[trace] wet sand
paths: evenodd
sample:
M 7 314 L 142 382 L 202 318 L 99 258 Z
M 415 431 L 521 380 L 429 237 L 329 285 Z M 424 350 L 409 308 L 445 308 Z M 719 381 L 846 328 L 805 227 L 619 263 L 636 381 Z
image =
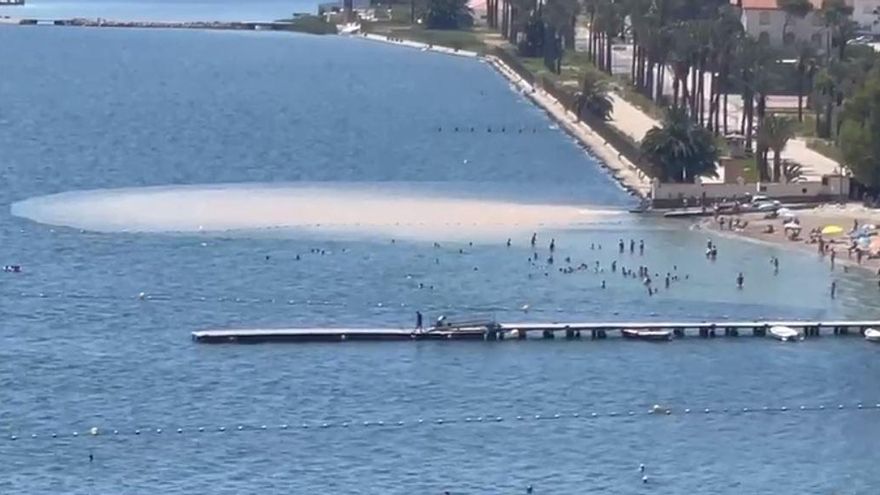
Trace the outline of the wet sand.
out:
M 698 223 L 698 227 L 731 237 L 756 241 L 792 249 L 796 249 L 816 254 L 817 260 L 830 265 L 830 255 L 820 256 L 817 243 L 810 243 L 809 232 L 813 229 L 820 229 L 829 225 L 837 225 L 844 229 L 844 234 L 832 236 L 823 236 L 823 239 L 833 247 L 836 253 L 835 260 L 836 269 L 846 270 L 850 267 L 857 267 L 878 275 L 880 268 L 880 258 L 869 258 L 866 254 L 859 264 L 855 253 L 849 254 L 850 239 L 846 233 L 853 227 L 853 222 L 857 220 L 860 225 L 869 224 L 880 225 L 880 211 L 866 208 L 856 204 L 842 205 L 827 204 L 815 208 L 793 211 L 802 228 L 800 236 L 794 240 L 788 238 L 783 227 L 784 222 L 781 218 L 765 219 L 765 213 L 747 213 L 736 215 L 721 215 L 726 223 L 734 217 L 749 223 L 745 228 L 730 230 L 726 224 L 722 231 L 719 222 L 712 218 L 705 218 Z M 772 224 L 774 233 L 765 233 L 765 227 Z
M 403 238 L 430 240 L 455 238 L 472 239 L 495 237 L 536 230 L 567 228 L 611 218 L 624 214 L 620 211 L 591 209 L 570 205 L 527 204 L 500 200 L 464 199 L 431 195 L 406 195 L 399 192 L 319 185 L 301 186 L 230 185 L 118 189 L 74 192 L 33 198 L 13 204 L 12 213 L 41 223 L 104 232 L 186 232 L 276 229 L 301 229 L 342 234 L 391 235 Z

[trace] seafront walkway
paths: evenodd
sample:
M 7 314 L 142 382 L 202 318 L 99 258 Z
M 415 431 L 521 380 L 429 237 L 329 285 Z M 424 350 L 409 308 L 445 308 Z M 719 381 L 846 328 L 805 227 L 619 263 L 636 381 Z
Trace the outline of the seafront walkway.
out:
M 806 141 L 802 138 L 797 137 L 790 140 L 782 154 L 782 158 L 802 164 L 804 175 L 810 180 L 819 180 L 824 175 L 832 175 L 840 172 L 841 164 L 809 148 Z M 647 125 L 648 121 L 656 121 L 636 108 L 634 114 L 626 106 L 621 106 L 621 115 L 615 118 L 613 125 L 639 142 L 650 127 L 657 124 Z M 614 44 L 612 52 L 612 75 L 629 76 L 632 65 L 633 49 L 632 44 Z M 740 95 L 729 94 L 728 99 L 727 125 L 732 130 L 739 130 L 744 106 Z M 768 105 L 770 109 L 783 109 L 787 112 L 797 111 L 797 98 L 786 96 L 768 96 Z M 589 39 L 589 29 L 581 25 L 576 31 L 576 39 L 575 50 L 585 52 Z M 672 69 L 668 68 L 664 73 L 664 94 L 671 97 L 673 85 Z M 711 74 L 707 73 L 705 83 L 708 88 L 711 84 Z M 615 113 L 619 112 L 617 98 L 615 98 Z M 707 95 L 706 109 L 709 108 Z

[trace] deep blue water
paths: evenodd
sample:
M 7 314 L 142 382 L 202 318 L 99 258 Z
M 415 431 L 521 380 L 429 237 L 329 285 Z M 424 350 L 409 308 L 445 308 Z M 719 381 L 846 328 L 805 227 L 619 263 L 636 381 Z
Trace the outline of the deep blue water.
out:
M 516 493 L 533 483 L 536 493 L 874 493 L 880 481 L 875 465 L 880 427 L 878 347 L 854 338 L 823 338 L 789 346 L 763 339 L 684 340 L 661 346 L 609 341 L 315 345 L 201 346 L 190 343 L 190 332 L 204 328 L 302 325 L 407 326 L 418 307 L 432 317 L 442 313 L 491 313 L 503 320 L 879 317 L 876 283 L 865 274 L 832 272 L 811 255 L 723 239 L 714 264 L 702 257 L 707 235 L 672 224 L 624 216 L 589 228 L 540 233 L 541 246 L 555 236 L 558 261 L 648 266 L 661 273 L 677 268 L 681 280 L 651 298 L 639 283 L 607 272 L 561 275 L 553 268 L 530 265 L 527 240 L 465 242 L 413 242 L 268 232 L 209 234 L 99 234 L 37 224 L 8 214 L 8 205 L 33 196 L 81 189 L 203 183 L 314 182 L 423 187 L 437 194 L 624 208 L 632 202 L 593 161 L 483 63 L 354 40 L 257 33 L 0 28 L 0 55 L 7 63 L 0 81 L 1 260 L 25 266 L 22 274 L 2 274 L 0 289 L 0 493 Z M 456 125 L 533 130 L 522 134 L 436 132 Z M 733 414 L 737 409 L 826 405 L 825 411 Z M 644 256 L 615 253 L 620 237 L 646 240 Z M 670 417 L 643 414 L 653 403 L 674 408 Z M 773 276 L 768 258 L 781 256 L 782 272 Z M 641 484 L 638 463 L 647 463 L 650 484 Z M 831 278 L 839 281 L 838 299 L 827 297 Z M 738 270 L 747 276 L 744 291 L 734 288 Z

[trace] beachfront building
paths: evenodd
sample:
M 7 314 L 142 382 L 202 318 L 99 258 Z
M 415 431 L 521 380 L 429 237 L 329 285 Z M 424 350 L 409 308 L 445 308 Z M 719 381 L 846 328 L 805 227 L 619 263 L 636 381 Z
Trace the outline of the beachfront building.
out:
M 853 9 L 853 20 L 858 24 L 860 32 L 880 35 L 880 0 L 854 0 Z
M 821 15 L 817 12 L 822 6 L 822 0 L 811 0 L 814 10 L 803 19 L 791 18 L 777 6 L 777 0 L 731 0 L 731 4 L 740 6 L 741 12 L 741 21 L 746 33 L 755 38 L 767 41 L 771 46 L 778 47 L 792 46 L 798 42 L 809 42 L 818 49 L 828 46 L 827 39 L 829 34 Z

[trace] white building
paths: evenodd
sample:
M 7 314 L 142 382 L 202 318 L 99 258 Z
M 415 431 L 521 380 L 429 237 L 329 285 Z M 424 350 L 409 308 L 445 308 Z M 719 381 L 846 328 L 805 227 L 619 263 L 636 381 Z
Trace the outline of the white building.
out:
M 853 5 L 853 19 L 860 26 L 860 32 L 876 34 L 880 35 L 880 0 L 854 0 Z
M 741 20 L 746 33 L 757 39 L 763 39 L 767 41 L 773 46 L 780 47 L 793 45 L 797 42 L 808 42 L 813 44 L 818 50 L 828 46 L 827 40 L 828 32 L 824 25 L 823 19 L 817 12 L 822 7 L 822 0 L 811 0 L 814 10 L 802 19 L 796 17 L 790 18 L 778 6 L 776 0 L 731 0 L 731 5 L 741 3 Z M 876 2 L 880 0 L 863 0 L 867 2 Z

